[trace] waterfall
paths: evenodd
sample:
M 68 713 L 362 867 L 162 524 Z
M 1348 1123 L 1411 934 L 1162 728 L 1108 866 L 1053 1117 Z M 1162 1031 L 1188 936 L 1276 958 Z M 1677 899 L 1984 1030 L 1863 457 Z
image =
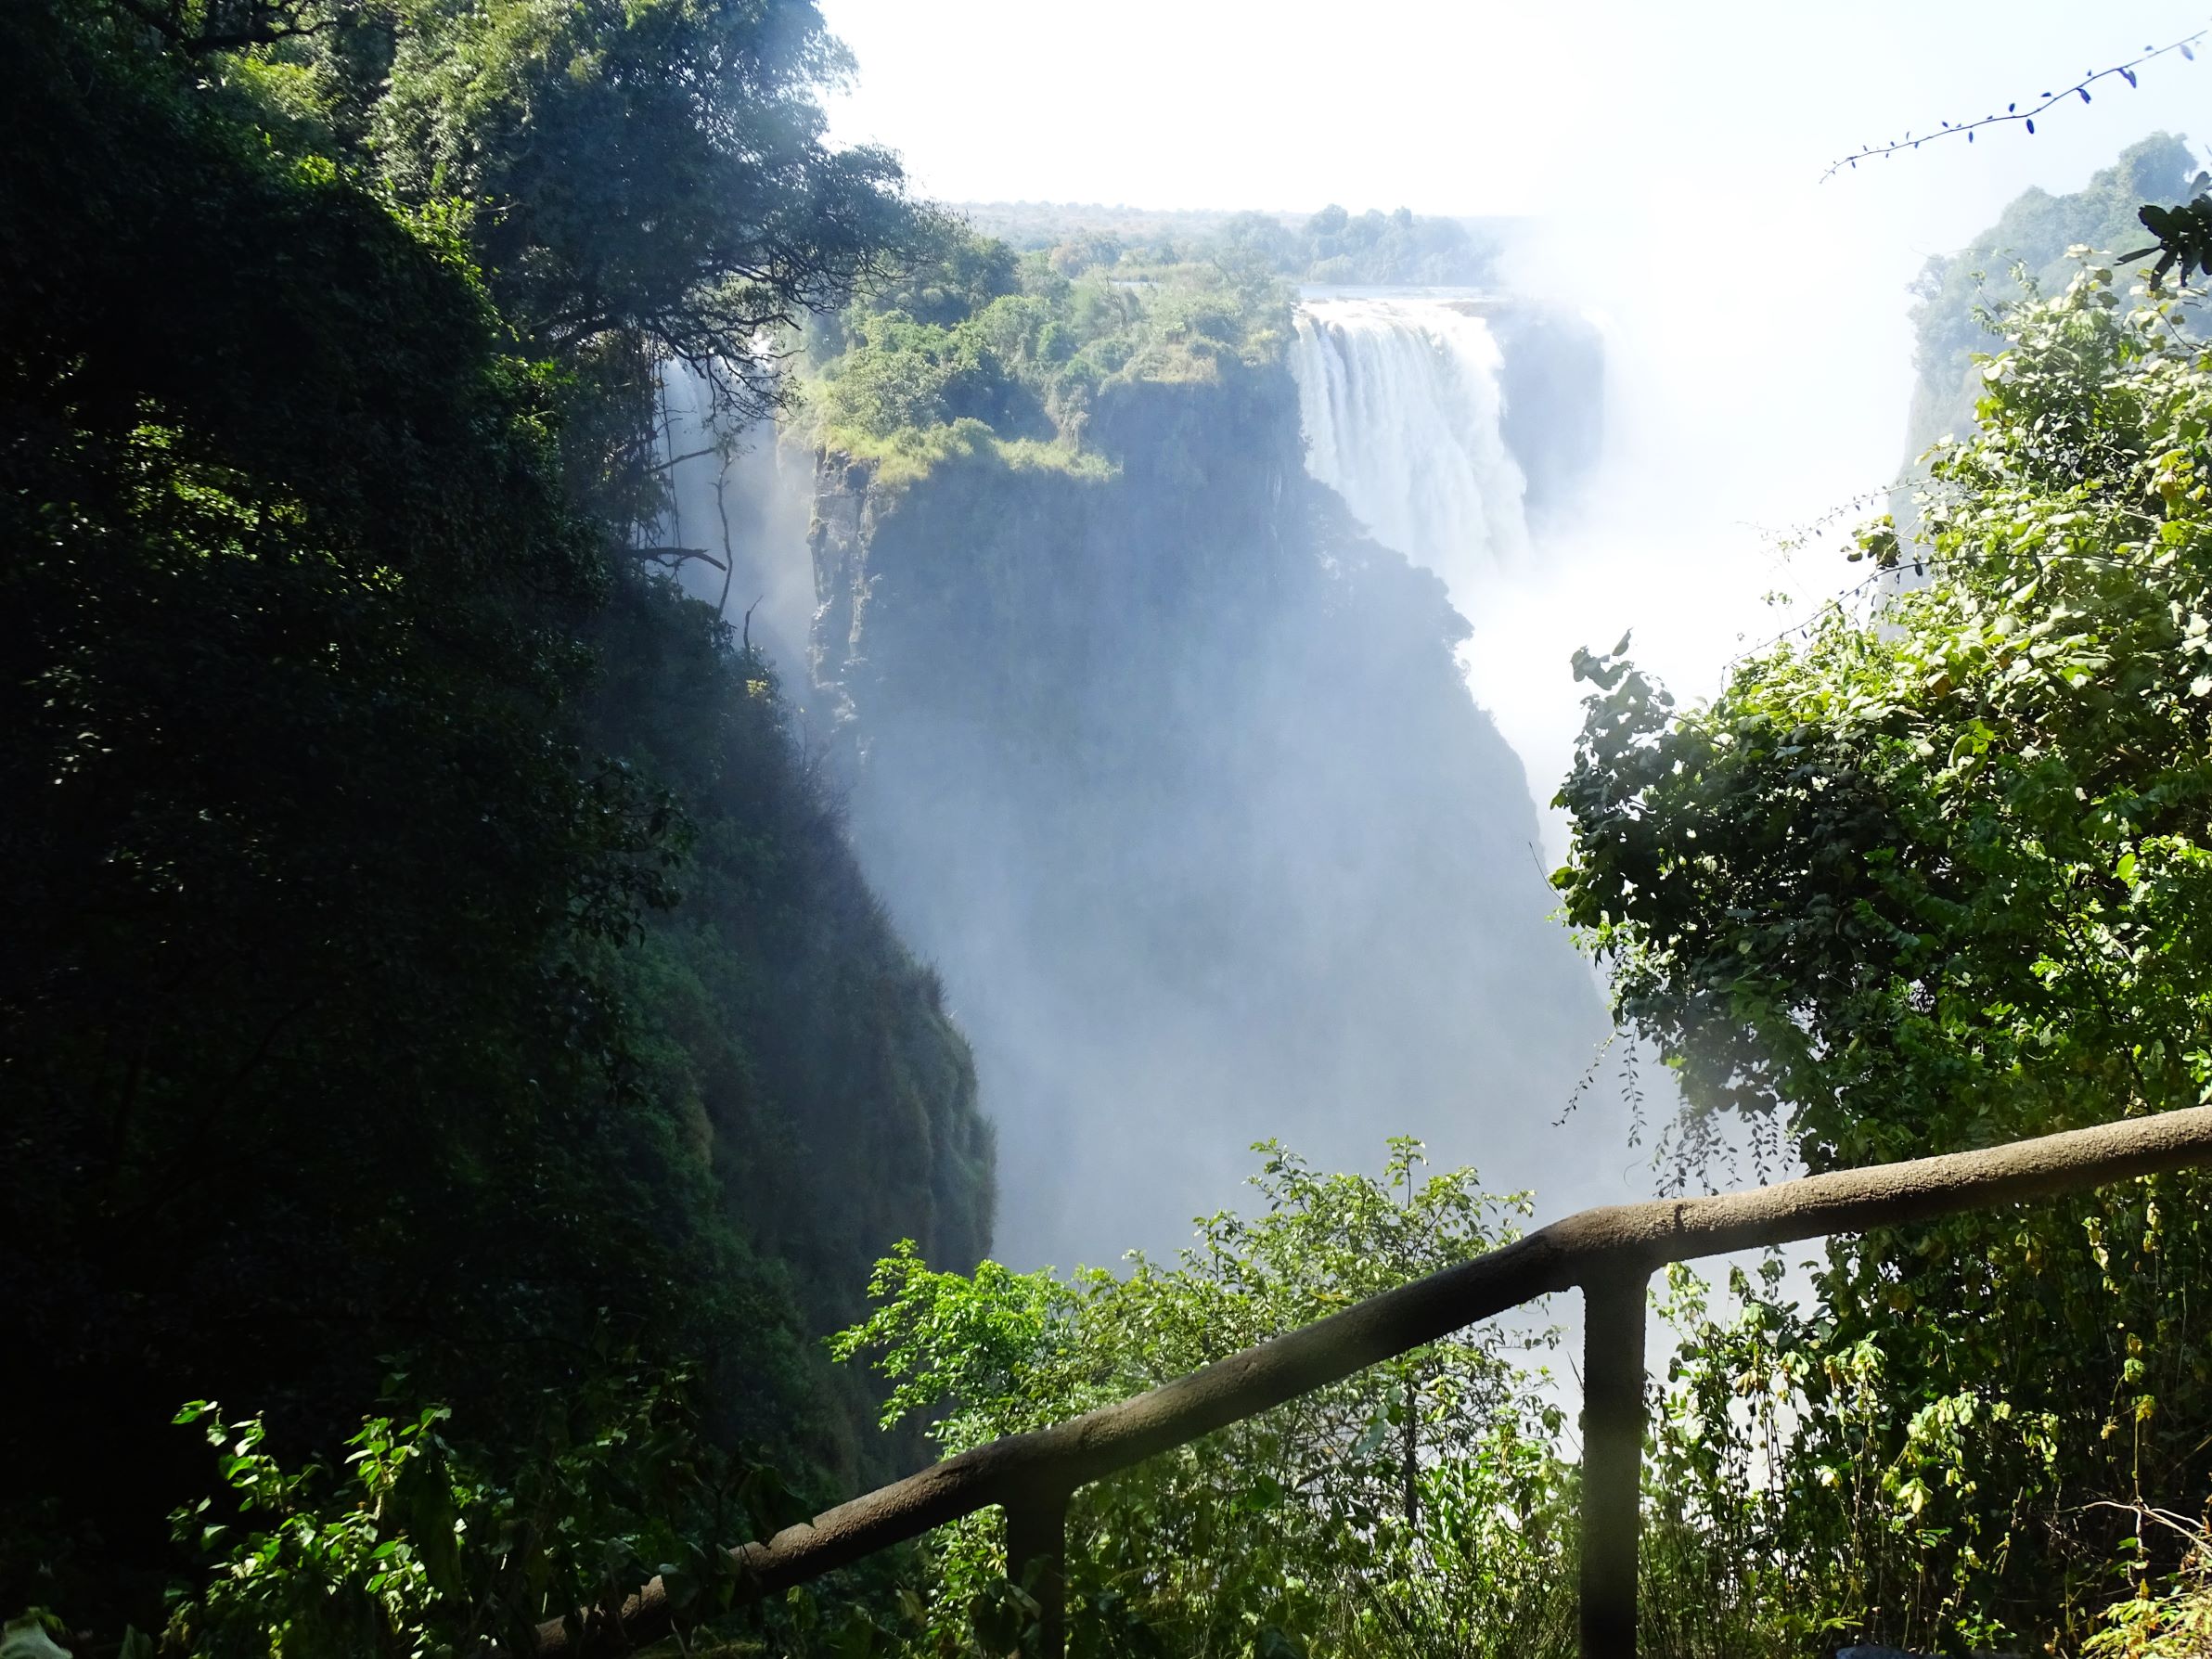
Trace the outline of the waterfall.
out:
M 1524 472 L 1506 444 L 1503 357 L 1487 322 L 1467 302 L 1402 296 L 1315 300 L 1299 308 L 1291 366 L 1298 389 L 1309 473 L 1336 491 L 1374 537 L 1443 577 L 1462 612 L 1489 582 L 1521 564 L 1528 546 Z

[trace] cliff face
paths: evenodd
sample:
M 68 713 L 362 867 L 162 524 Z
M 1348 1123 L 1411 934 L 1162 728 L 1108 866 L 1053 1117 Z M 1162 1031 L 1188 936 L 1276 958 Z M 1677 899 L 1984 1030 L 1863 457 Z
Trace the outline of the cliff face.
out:
M 1603 446 L 1605 354 L 1603 336 L 1586 316 L 1553 307 L 1516 300 L 1481 304 L 1479 308 L 1498 342 L 1502 362 L 1503 436 L 1527 479 L 1526 507 L 1533 525 L 1567 518 Z
M 866 867 L 916 947 L 937 962 L 973 1048 L 1000 1151 L 998 1253 L 1011 1261 L 1108 1261 L 1131 1245 L 1171 1246 L 1194 1215 L 1237 1202 L 1252 1140 L 1274 1136 L 1318 1164 L 1370 1165 L 1386 1134 L 1422 1135 L 1440 1160 L 1484 1163 L 1558 1113 L 1605 1022 L 1593 984 L 1549 915 L 1533 810 L 1518 761 L 1465 691 L 1452 652 L 1464 629 L 1436 580 L 1359 535 L 1337 499 L 1304 473 L 1295 392 L 1284 369 L 1229 367 L 1216 380 L 1109 385 L 1092 413 L 1088 442 L 1119 468 L 1112 477 L 1011 467 L 986 448 L 894 487 L 868 465 L 823 457 L 811 541 L 819 601 L 813 664 L 853 763 L 852 830 Z
M 707 1382 L 729 1432 L 783 1445 L 841 1485 L 890 1476 L 922 1454 L 915 1435 L 877 1432 L 882 1395 L 865 1370 L 829 1363 L 819 1339 L 865 1317 L 871 1264 L 908 1237 L 940 1266 L 966 1270 L 991 1247 L 993 1152 L 968 1046 L 944 1008 L 940 983 L 898 938 L 840 827 L 835 791 L 797 743 L 765 659 L 720 645 L 709 611 L 659 585 L 637 585 L 617 596 L 599 624 L 602 671 L 592 739 L 678 799 L 689 829 L 675 907 L 658 911 L 621 955 L 621 985 L 637 1018 L 634 1083 L 680 1125 L 701 1202 L 719 1215 L 728 1233 L 699 1292 L 730 1302 L 747 1343 L 736 1356 L 712 1361 Z

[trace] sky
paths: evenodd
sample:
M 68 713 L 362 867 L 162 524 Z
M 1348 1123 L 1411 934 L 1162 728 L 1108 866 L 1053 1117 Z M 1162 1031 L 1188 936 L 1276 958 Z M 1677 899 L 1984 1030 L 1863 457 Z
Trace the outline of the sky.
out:
M 1539 804 L 1565 766 L 1579 717 L 1568 656 L 1635 631 L 1635 655 L 1685 698 L 1717 690 L 1730 657 L 1803 617 L 1853 578 L 1833 538 L 1781 561 L 1774 538 L 1897 476 L 1912 375 L 1908 285 L 1928 258 L 1968 242 L 2022 189 L 2075 190 L 2126 145 L 2159 128 L 2212 138 L 2212 62 L 2165 58 L 2040 119 L 2037 135 L 2006 125 L 1821 178 L 1830 162 L 1862 146 L 1987 114 L 2206 27 L 2203 3 L 2090 6 L 2021 0 L 1999 9 L 1956 4 L 1468 4 L 1121 0 L 1109 8 L 1040 0 L 825 0 L 824 14 L 857 57 L 856 84 L 830 106 L 835 136 L 894 148 L 924 193 L 946 201 L 1058 200 L 1162 208 L 1409 208 L 1427 214 L 1533 214 L 1546 221 L 1516 284 L 1600 321 L 1609 347 L 1607 462 L 1581 530 L 1477 607 L 1471 684 L 1524 757 Z
M 859 58 L 858 84 L 833 109 L 838 135 L 898 148 L 925 190 L 946 199 L 1123 202 L 1158 208 L 1407 205 L 1421 212 L 1541 212 L 1628 197 L 1674 212 L 1699 212 L 1754 190 L 1796 209 L 1826 163 L 1862 142 L 1999 108 L 2008 100 L 2205 26 L 2201 3 L 2086 7 L 2032 0 L 1994 9 L 1960 4 L 1750 5 L 1428 4 L 1412 0 L 1249 5 L 1213 0 L 1120 0 L 1109 9 L 1043 0 L 824 0 L 825 16 Z M 1955 234 L 1948 210 L 1977 201 L 1985 211 L 2055 170 L 2083 172 L 2149 125 L 2186 122 L 2203 99 L 2202 70 L 2178 63 L 2157 67 L 2133 95 L 2121 90 L 2024 134 L 1890 165 L 1880 183 L 1888 234 L 1938 247 Z
M 1511 276 L 1522 291 L 1581 311 L 1604 329 L 1609 359 L 1604 459 L 1584 521 L 1471 605 L 1470 685 L 1522 755 L 1540 809 L 1567 766 L 1581 713 L 1567 659 L 1634 631 L 1633 655 L 1686 700 L 1717 691 L 1731 658 L 1804 619 L 1858 578 L 1834 533 L 1785 559 L 1775 537 L 1889 484 L 1902 469 L 1912 369 L 1909 285 L 1928 259 L 1971 241 L 2023 189 L 2076 190 L 2129 143 L 2159 129 L 2212 140 L 2212 49 L 2192 63 L 2171 55 L 2038 121 L 1932 145 L 1822 180 L 1829 164 L 1861 147 L 1999 111 L 2211 25 L 2204 1 L 2089 6 L 2051 0 L 1836 4 L 1423 3 L 1420 0 L 1117 0 L 1109 7 L 1041 0 L 821 0 L 823 13 L 858 59 L 855 84 L 830 104 L 833 137 L 896 149 L 922 193 L 947 202 L 1043 201 L 1306 212 L 1330 202 L 1447 215 L 1535 215 L 1545 222 Z M 1622 1197 L 1648 1191 L 1649 1172 L 1622 1171 Z M 1550 814 L 1547 853 L 1563 857 L 1564 823 Z

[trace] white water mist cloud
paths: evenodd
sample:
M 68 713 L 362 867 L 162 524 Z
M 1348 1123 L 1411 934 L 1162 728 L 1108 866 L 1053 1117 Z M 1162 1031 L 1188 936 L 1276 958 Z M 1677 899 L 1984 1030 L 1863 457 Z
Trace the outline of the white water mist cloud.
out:
M 1131 0 L 1109 14 L 999 0 L 917 8 L 891 0 L 826 0 L 829 22 L 855 47 L 860 78 L 834 112 L 836 135 L 899 148 L 923 190 L 943 199 L 1127 202 L 1155 209 L 1408 206 L 1423 213 L 1541 216 L 1513 251 L 1512 287 L 1598 319 L 1607 338 L 1607 424 L 1602 457 L 1577 516 L 1540 528 L 1532 558 L 1469 599 L 1471 688 L 1524 760 L 1539 804 L 1564 770 L 1580 717 L 1569 656 L 1634 630 L 1636 657 L 1686 699 L 1711 693 L 1731 658 L 1807 614 L 1851 573 L 1816 547 L 1780 562 L 1772 534 L 1887 485 L 1902 461 L 1912 364 L 1907 287 L 1928 256 L 1961 247 L 2026 186 L 2070 191 L 2146 131 L 2192 130 L 2212 68 L 2167 61 L 2133 94 L 2115 91 L 2055 115 L 2032 140 L 2014 128 L 1935 147 L 1820 183 L 1826 163 L 1862 143 L 1997 107 L 2199 26 L 2191 6 L 2153 4 L 2102 17 L 2042 0 L 2010 6 L 2000 31 L 1981 11 L 1889 1 L 1846 7 L 1382 6 L 1349 20 L 1340 6 L 1203 6 Z M 1549 857 L 1563 850 L 1556 817 L 1546 822 Z M 1629 1157 L 1620 1173 L 1625 1191 L 1645 1180 Z
M 1611 347 L 1609 456 L 1582 524 L 1552 544 L 1541 572 L 1475 617 L 1484 665 L 1474 685 L 1529 762 L 1540 795 L 1563 764 L 1576 701 L 1566 658 L 1636 628 L 1638 655 L 1686 696 L 1711 692 L 1729 657 L 1787 621 L 1760 601 L 1778 586 L 1804 602 L 1843 585 L 1842 568 L 1778 570 L 1763 529 L 1798 524 L 1889 481 L 1901 459 L 1911 368 L 1907 286 L 1928 256 L 1961 246 L 2026 186 L 2069 191 L 2145 132 L 2200 125 L 2212 66 L 2164 59 L 2141 83 L 2053 112 L 2032 139 L 2016 126 L 1936 145 L 1820 182 L 1826 165 L 1864 143 L 1978 115 L 2202 26 L 2200 6 L 2159 2 L 2099 15 L 2048 0 L 2009 6 L 2000 29 L 1982 10 L 1890 0 L 1843 7 L 1606 3 L 1554 7 L 1405 4 L 1365 7 L 1355 23 L 1333 3 L 1252 6 L 1130 0 L 1112 14 L 999 0 L 917 8 L 884 0 L 827 0 L 828 20 L 855 49 L 860 76 L 834 112 L 837 135 L 898 148 L 924 188 L 946 199 L 1127 202 L 1155 208 L 1315 209 L 1330 200 L 1449 214 L 1535 213 L 1548 223 L 1522 260 L 1515 285 L 1603 316 Z

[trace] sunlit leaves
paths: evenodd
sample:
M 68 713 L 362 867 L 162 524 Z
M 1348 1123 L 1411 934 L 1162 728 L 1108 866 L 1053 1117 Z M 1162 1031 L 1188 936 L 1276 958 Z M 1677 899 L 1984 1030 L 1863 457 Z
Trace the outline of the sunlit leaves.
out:
M 1378 1651 L 1387 1642 L 1457 1641 L 1469 1653 L 1526 1653 L 1531 1622 L 1562 1617 L 1563 1584 L 1555 1542 L 1567 1496 L 1554 1445 L 1560 1416 L 1505 1362 L 1510 1341 L 1494 1330 L 1468 1331 L 1153 1460 L 1078 1495 L 1070 1523 L 1078 1640 L 1105 1642 L 1097 1653 L 1173 1652 Z M 1272 1143 L 1263 1143 L 1257 1213 L 1204 1217 L 1197 1241 L 1170 1265 L 1133 1255 L 1125 1273 L 1015 1274 L 986 1261 L 972 1277 L 931 1271 L 906 1247 L 879 1266 L 874 1315 L 835 1340 L 841 1358 L 871 1356 L 895 1384 L 891 1412 L 920 1416 L 946 1451 L 1054 1422 L 1129 1395 L 1511 1238 L 1526 1200 L 1484 1195 L 1470 1171 L 1425 1177 L 1416 1142 L 1393 1140 L 1382 1177 L 1323 1176 Z M 932 1547 L 936 1638 L 945 1653 L 1004 1630 L 1003 1563 L 996 1524 L 982 1518 L 942 1532 Z
M 2060 299 L 2021 308 L 1983 379 L 1979 431 L 1935 451 L 1917 546 L 1879 523 L 1859 543 L 1877 562 L 1925 570 L 1865 623 L 1831 611 L 1804 643 L 1754 654 L 1711 703 L 1675 714 L 1619 662 L 1597 675 L 1576 766 L 1560 798 L 1575 817 L 1575 857 L 1558 878 L 1569 916 L 1613 972 L 1617 1010 L 1678 1067 L 1691 1112 L 1787 1125 L 1793 1149 L 1816 1168 L 1970 1146 L 2202 1100 L 2212 1026 L 2212 898 L 2204 849 L 2212 829 L 2212 724 L 2206 710 L 2212 526 L 2198 480 L 2212 413 L 2212 373 L 2178 307 L 2116 294 L 2111 271 L 2090 265 Z M 2016 1496 L 2051 1480 L 2109 1493 L 2149 1481 L 2191 1510 L 2207 1473 L 2199 1443 L 2171 1422 L 2212 1414 L 2202 1336 L 2155 1368 L 2121 1340 L 2168 1318 L 2178 1257 L 2117 1246 L 2111 1228 L 2082 1248 L 2080 1224 L 2140 1212 L 2141 1196 L 2116 1192 L 2094 1203 L 1837 1246 L 1821 1283 L 1834 1343 L 1876 1336 L 1891 1348 L 1891 1387 L 1870 1428 L 1885 1465 L 1925 1441 L 1956 1466 L 1987 1467 L 1974 1491 L 1904 1472 L 1883 1498 L 1944 1561 L 1946 1589 L 1923 1611 L 1949 1621 L 2005 1601 L 2051 1619 L 2096 1601 L 2103 1522 L 2036 1522 Z M 1798 1445 L 1825 1465 L 1858 1429 L 1814 1398 Z M 2103 1430 L 2116 1386 L 2160 1403 Z M 2212 1239 L 2193 1229 L 2159 1246 L 2205 1262 Z M 1803 1524 L 1842 1524 L 1807 1495 Z M 2051 1420 L 2032 1442 L 1998 1424 Z M 2126 1376 L 2130 1363 L 2159 1374 L 2140 1390 Z

